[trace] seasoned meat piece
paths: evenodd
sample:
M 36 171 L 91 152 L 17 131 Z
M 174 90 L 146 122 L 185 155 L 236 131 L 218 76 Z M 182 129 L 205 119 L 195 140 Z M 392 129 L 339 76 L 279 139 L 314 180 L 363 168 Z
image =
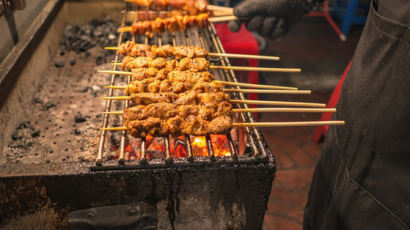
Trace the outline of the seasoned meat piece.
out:
M 198 100 L 200 104 L 209 104 L 220 103 L 224 101 L 228 101 L 229 99 L 229 95 L 222 92 L 219 92 L 215 93 L 206 93 L 198 94 Z
M 179 116 L 176 116 L 171 118 L 166 121 L 167 123 L 169 134 L 173 136 L 180 136 L 182 133 L 181 126 L 183 126 L 184 122 L 183 118 Z
M 210 64 L 209 63 L 205 58 L 193 58 L 190 65 L 190 69 L 191 71 L 195 71 L 200 72 L 209 70 L 208 69 Z
M 158 69 L 162 69 L 166 67 L 167 63 L 166 59 L 161 57 L 156 58 L 152 59 L 152 60 L 149 64 L 150 67 L 153 67 Z
M 159 19 L 161 18 L 157 18 L 153 21 L 152 26 L 152 32 L 155 33 L 161 33 L 165 30 L 165 26 L 164 25 L 163 20 Z M 157 53 L 158 51 L 158 49 L 156 49 L 156 55 L 163 57 L 167 57 L 169 56 L 164 56 L 160 54 Z
M 163 102 L 168 102 L 168 103 L 172 102 L 172 94 L 168 93 L 135 93 L 130 95 L 132 101 L 133 101 L 137 104 L 147 105 L 147 104 Z
M 208 54 L 208 52 L 204 49 L 197 46 L 193 46 L 195 47 L 192 47 L 194 54 L 195 57 L 206 57 Z
M 150 104 L 145 106 L 145 112 L 150 116 L 163 119 L 168 119 L 168 118 L 176 116 L 178 113 L 177 109 L 175 107 L 172 103 L 167 103 L 161 102 L 163 103 L 156 103 Z
M 154 81 L 148 84 L 147 89 L 148 92 L 151 93 L 158 93 L 160 89 L 160 87 L 161 81 L 157 80 Z
M 198 117 L 204 120 L 209 120 L 214 116 L 215 112 L 215 110 L 214 106 L 200 106 L 198 110 Z
M 132 41 L 128 41 L 120 45 L 120 53 L 124 56 L 128 56 L 128 55 L 131 51 L 132 49 L 135 45 L 136 44 Z
M 132 81 L 141 80 L 143 80 L 147 78 L 151 78 L 156 77 L 159 71 L 157 70 L 159 69 L 154 68 L 150 67 L 152 68 L 135 68 L 131 70 L 132 74 Z
M 181 93 L 185 91 L 184 84 L 183 82 L 179 82 L 175 81 L 176 82 L 172 82 L 172 91 L 175 93 Z
M 173 55 L 173 46 L 172 46 L 168 44 L 166 45 L 165 45 L 157 47 L 157 48 L 156 52 L 158 56 L 165 57 L 172 57 Z
M 221 84 L 220 83 L 210 82 L 198 82 L 193 86 L 192 90 L 196 91 L 194 92 L 203 93 L 218 92 L 222 92 L 223 89 Z
M 219 116 L 212 120 L 209 124 L 209 133 L 216 134 L 225 134 L 229 133 L 232 128 L 232 118 L 229 116 Z
M 146 84 L 145 84 L 141 81 L 132 81 L 125 90 L 125 94 L 128 95 L 132 93 L 137 93 L 144 92 L 146 91 L 145 86 L 146 88 Z
M 172 90 L 171 82 L 168 80 L 163 80 L 160 85 L 160 92 L 171 92 Z
M 190 58 L 182 58 L 182 60 L 181 58 L 177 64 L 177 66 L 178 70 L 182 71 L 187 70 L 189 70 L 191 66 L 192 59 Z
M 148 57 L 143 57 L 131 58 L 127 56 L 123 60 L 122 68 L 125 70 L 131 70 L 134 68 L 145 68 L 149 67 L 149 63 L 153 62 L 152 61 L 152 58 Z
M 185 119 L 187 117 L 191 115 L 195 115 L 198 114 L 198 106 L 194 105 L 184 105 L 176 107 L 178 108 L 178 112 L 179 116 L 180 116 Z
M 121 68 L 125 70 L 126 70 L 130 69 L 128 68 L 130 61 L 131 63 L 134 59 L 134 58 L 130 56 L 126 56 L 122 59 L 122 63 Z
M 232 105 L 231 103 L 227 101 L 224 101 L 220 103 L 219 102 L 216 114 L 216 116 L 227 116 L 231 117 L 232 115 Z
M 191 47 L 183 46 L 176 46 L 174 49 L 174 54 L 175 58 L 179 59 L 183 57 L 186 57 L 193 58 L 195 54 L 193 49 Z
M 197 93 L 193 92 L 186 92 L 188 93 L 183 93 L 179 95 L 174 95 L 174 103 L 177 105 L 184 105 L 193 104 L 197 104 Z
M 165 69 L 166 73 L 168 73 L 175 69 L 177 64 L 176 60 L 168 60 L 164 69 Z
M 131 51 L 131 55 L 129 56 L 138 57 L 142 56 L 145 57 L 151 57 L 151 47 L 150 45 L 140 44 L 135 44 L 132 49 Z
M 182 127 L 183 133 L 184 133 L 196 136 L 202 136 L 208 134 L 209 126 L 208 122 L 204 120 L 203 120 L 196 116 L 190 115 L 185 120 L 183 128 Z
M 141 120 L 145 119 L 149 117 L 149 114 L 145 112 L 145 110 L 146 106 L 142 105 L 138 105 L 128 108 L 124 109 L 124 118 L 126 121 L 137 120 Z

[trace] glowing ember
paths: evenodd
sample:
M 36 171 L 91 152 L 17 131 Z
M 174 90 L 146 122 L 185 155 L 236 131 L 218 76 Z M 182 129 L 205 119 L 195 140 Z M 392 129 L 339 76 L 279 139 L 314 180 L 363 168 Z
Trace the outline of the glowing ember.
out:
M 160 159 L 165 157 L 165 149 L 164 138 L 157 138 L 147 135 L 146 140 L 146 148 L 147 150 L 145 158 L 149 159 Z M 225 135 L 211 135 L 212 146 L 215 156 L 231 156 L 227 138 Z M 184 135 L 177 138 L 170 137 L 170 154 L 171 158 L 186 158 L 187 156 L 186 146 Z M 192 153 L 193 157 L 205 157 L 209 155 L 208 153 L 206 137 L 202 136 L 200 137 L 191 137 Z M 129 143 L 125 148 L 127 160 L 135 160 L 140 159 L 141 149 L 141 140 L 138 138 L 130 138 Z

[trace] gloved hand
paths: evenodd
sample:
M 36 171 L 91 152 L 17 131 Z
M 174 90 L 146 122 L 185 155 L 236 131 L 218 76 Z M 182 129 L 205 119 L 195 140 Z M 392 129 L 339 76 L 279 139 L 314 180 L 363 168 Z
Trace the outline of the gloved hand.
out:
M 234 8 L 234 15 L 238 17 L 240 21 L 232 21 L 228 24 L 230 31 L 236 32 L 239 30 L 241 23 L 245 23 L 247 30 L 257 31 L 260 35 L 276 38 L 286 33 L 292 25 L 294 25 L 303 15 L 308 13 L 314 6 L 318 2 L 320 2 L 324 0 L 244 0 Z

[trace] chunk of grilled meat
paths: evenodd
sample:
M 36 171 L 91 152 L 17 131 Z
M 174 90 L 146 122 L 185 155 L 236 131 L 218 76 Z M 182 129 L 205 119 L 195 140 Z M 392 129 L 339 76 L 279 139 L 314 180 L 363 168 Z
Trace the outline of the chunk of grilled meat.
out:
M 161 57 L 157 58 L 143 57 L 139 57 L 133 58 L 135 57 L 125 56 L 122 61 L 122 66 L 121 66 L 123 70 L 131 70 L 137 68 L 148 68 L 165 69 L 166 72 L 169 72 L 173 70 L 181 70 L 179 71 L 189 70 L 193 72 L 203 72 L 208 70 L 210 63 L 204 58 L 183 58 L 177 61 L 175 60 L 167 60 Z
M 165 120 L 158 118 L 150 117 L 146 119 L 142 120 L 127 120 L 123 123 L 129 130 L 130 134 L 134 137 L 144 137 L 148 134 L 155 136 L 166 136 L 170 135 L 175 136 L 185 135 L 186 134 L 196 136 L 203 136 L 209 134 L 227 134 L 232 128 L 232 118 L 229 116 L 223 116 L 217 117 L 209 121 L 200 118 L 200 117 L 192 115 L 189 116 L 185 119 L 177 115 L 177 116 Z
M 162 119 L 166 119 L 177 116 L 177 115 L 185 119 L 186 118 L 191 115 L 197 116 L 205 120 L 211 120 L 219 116 L 232 116 L 232 105 L 226 101 L 218 104 L 196 105 L 184 105 L 176 106 L 171 103 L 164 103 L 164 102 L 145 105 L 139 105 L 124 109 L 124 120 L 141 120 L 153 117 Z
M 125 94 L 128 95 L 132 93 L 144 93 L 142 92 L 157 93 L 169 92 L 178 93 L 183 93 L 191 90 L 199 93 L 222 92 L 223 90 L 222 84 L 214 82 L 206 82 L 198 81 L 200 82 L 180 81 L 174 81 L 166 79 L 162 80 L 151 78 L 152 79 L 147 79 L 140 81 L 133 81 L 127 86 L 125 90 Z
M 173 103 L 176 105 L 197 105 L 201 104 L 204 105 L 209 104 L 220 103 L 225 101 L 229 101 L 229 94 L 221 92 L 209 93 L 198 93 L 193 91 L 189 91 L 184 93 L 179 94 L 171 93 L 134 93 L 130 94 L 130 100 L 134 101 L 137 105 L 145 105 L 153 103 L 165 102 L 169 103 Z
M 153 46 L 142 44 L 136 43 L 132 41 L 128 41 L 120 45 L 119 49 L 121 54 L 125 56 L 136 57 L 148 57 L 153 58 L 158 57 L 162 57 L 166 58 L 170 57 L 174 57 L 178 59 L 185 57 L 193 58 L 196 57 L 206 57 L 208 54 L 206 50 L 201 48 L 197 46 L 172 46 L 168 44 L 162 46 L 158 46 L 153 45 Z

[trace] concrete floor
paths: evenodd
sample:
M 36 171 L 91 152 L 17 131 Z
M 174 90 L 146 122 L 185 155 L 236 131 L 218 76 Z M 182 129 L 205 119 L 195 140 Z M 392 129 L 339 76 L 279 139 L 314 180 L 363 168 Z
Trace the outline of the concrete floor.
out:
M 267 47 L 261 53 L 267 55 L 277 55 L 281 57 L 280 63 L 262 62 L 260 66 L 291 67 L 302 67 L 302 74 L 262 73 L 259 81 L 265 84 L 295 86 L 305 89 L 313 90 L 312 95 L 297 96 L 285 95 L 260 95 L 260 99 L 315 102 L 326 103 L 333 89 L 337 83 L 343 71 L 352 57 L 353 53 L 361 32 L 361 27 L 353 28 L 347 42 L 341 42 L 328 23 L 322 18 L 307 17 L 279 41 L 267 41 Z M 263 229 L 276 230 L 282 229 L 291 230 L 302 229 L 303 211 L 306 202 L 311 180 L 316 163 L 320 156 L 320 145 L 313 142 L 313 134 L 316 127 L 295 127 L 293 128 L 263 128 L 262 130 L 267 141 L 276 158 L 278 169 L 273 185 L 268 206 L 265 217 Z M 298 113 L 292 114 L 264 113 L 259 116 L 259 121 L 298 121 L 319 120 L 321 115 L 317 114 Z

